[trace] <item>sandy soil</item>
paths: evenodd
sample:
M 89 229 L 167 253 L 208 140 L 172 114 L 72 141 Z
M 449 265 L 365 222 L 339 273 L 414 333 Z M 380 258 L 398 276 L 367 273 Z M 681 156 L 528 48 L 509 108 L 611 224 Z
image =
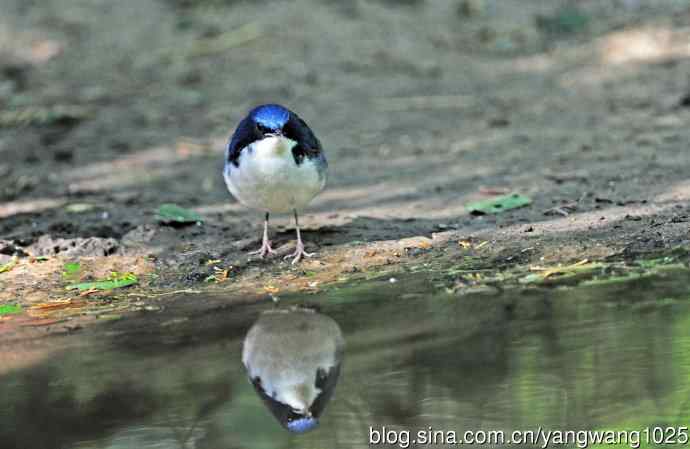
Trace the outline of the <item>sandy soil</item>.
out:
M 102 278 L 112 271 L 137 273 L 139 286 L 96 295 L 129 299 L 117 310 L 146 307 L 141 298 L 183 291 L 254 297 L 295 289 L 313 290 L 359 273 L 369 274 L 436 261 L 451 265 L 460 261 L 498 267 L 632 257 L 689 245 L 690 166 L 690 12 L 685 1 L 442 1 L 326 1 L 267 2 L 156 0 L 130 2 L 51 0 L 32 5 L 20 0 L 0 0 L 0 265 L 18 256 L 18 265 L 0 276 L 0 303 L 42 304 L 54 300 L 81 301 L 78 293 L 65 291 L 64 262 L 81 262 L 80 280 Z M 260 244 L 261 216 L 238 205 L 226 190 L 221 177 L 223 145 L 236 123 L 253 104 L 278 101 L 301 113 L 324 143 L 331 167 L 329 185 L 302 217 L 307 248 L 319 256 L 294 268 L 280 258 L 267 261 L 251 260 L 245 254 Z M 530 206 L 494 216 L 470 216 L 464 204 L 502 192 L 519 192 L 534 199 Z M 156 223 L 155 211 L 164 202 L 194 209 L 206 219 L 202 226 L 172 227 Z M 274 219 L 275 242 L 283 255 L 292 250 L 294 236 L 289 216 Z

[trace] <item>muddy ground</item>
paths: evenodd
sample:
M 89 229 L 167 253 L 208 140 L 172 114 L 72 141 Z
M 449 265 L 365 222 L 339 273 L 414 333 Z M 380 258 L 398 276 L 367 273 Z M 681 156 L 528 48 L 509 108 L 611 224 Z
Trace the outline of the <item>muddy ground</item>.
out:
M 160 310 L 161 298 L 210 292 L 229 298 L 261 298 L 295 290 L 316 290 L 340 281 L 416 269 L 428 265 L 494 270 L 606 260 L 633 260 L 690 246 L 689 222 L 690 208 L 690 10 L 685 1 L 515 1 L 483 0 L 452 1 L 316 0 L 270 2 L 155 0 L 120 2 L 82 0 L 33 2 L 0 0 L 0 264 L 17 262 L 0 276 L 0 304 L 16 304 L 39 311 L 27 319 L 41 325 L 51 304 L 102 307 L 96 316 L 111 316 L 131 309 Z M 259 261 L 245 255 L 260 244 L 261 216 L 232 200 L 221 177 L 224 144 L 236 123 L 251 106 L 265 102 L 281 102 L 301 114 L 323 142 L 330 164 L 329 184 L 301 219 L 308 248 L 319 255 L 294 267 L 280 258 Z M 533 198 L 530 206 L 495 215 L 473 216 L 465 208 L 467 202 L 515 191 Z M 103 292 L 65 291 L 70 282 L 105 278 L 112 272 L 137 274 L 139 282 L 133 287 Z M 204 217 L 204 224 L 172 227 L 158 223 L 154 212 L 166 202 L 195 210 Z M 275 246 L 286 255 L 295 243 L 290 217 L 275 217 Z M 65 275 L 66 262 L 79 262 L 79 272 Z

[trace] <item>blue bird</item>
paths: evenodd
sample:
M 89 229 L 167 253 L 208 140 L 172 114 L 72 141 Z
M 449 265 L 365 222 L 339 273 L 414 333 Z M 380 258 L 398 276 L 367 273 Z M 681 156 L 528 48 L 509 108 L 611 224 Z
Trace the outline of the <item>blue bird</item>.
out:
M 294 213 L 297 241 L 295 252 L 284 258 L 292 258 L 293 265 L 305 257 L 311 257 L 315 254 L 304 251 L 297 214 L 325 188 L 328 164 L 320 143 L 306 123 L 298 115 L 284 107 L 276 104 L 265 104 L 252 109 L 244 119 L 240 121 L 228 144 L 225 155 L 224 178 L 227 186 L 232 195 L 245 206 L 265 212 L 264 229 L 261 248 L 249 254 L 258 254 L 261 258 L 274 253 L 268 237 L 269 213 Z
M 249 378 L 260 398 L 283 427 L 294 433 L 304 433 L 314 429 L 319 425 L 319 421 L 334 393 L 339 377 L 345 350 L 345 341 L 339 325 L 331 318 L 309 309 L 295 307 L 288 309 L 274 309 L 263 313 L 245 336 L 242 353 L 242 360 Z

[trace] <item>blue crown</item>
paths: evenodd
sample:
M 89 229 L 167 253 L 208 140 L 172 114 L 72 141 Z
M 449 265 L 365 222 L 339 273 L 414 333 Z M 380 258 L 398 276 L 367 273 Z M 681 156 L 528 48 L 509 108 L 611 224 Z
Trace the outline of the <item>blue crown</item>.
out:
M 290 113 L 285 107 L 275 104 L 266 104 L 254 108 L 249 114 L 252 120 L 270 129 L 282 129 L 284 125 L 289 121 Z
M 313 429 L 318 426 L 318 419 L 311 417 L 304 417 L 288 422 L 287 425 L 288 430 L 295 433 L 304 433 L 309 431 Z

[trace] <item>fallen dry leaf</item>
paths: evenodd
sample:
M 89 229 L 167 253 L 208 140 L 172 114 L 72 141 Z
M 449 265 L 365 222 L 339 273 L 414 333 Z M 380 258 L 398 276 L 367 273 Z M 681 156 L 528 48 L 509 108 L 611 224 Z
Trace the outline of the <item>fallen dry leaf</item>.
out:
M 10 261 L 5 264 L 1 265 L 0 266 L 0 273 L 8 272 L 9 271 L 13 269 L 18 263 L 18 259 L 15 255 Z
M 481 194 L 490 195 L 503 195 L 509 193 L 510 193 L 511 189 L 509 188 L 497 187 L 490 187 L 482 186 L 478 189 Z
M 270 286 L 265 286 L 264 289 L 267 293 L 272 294 L 278 293 L 279 292 L 279 288 L 272 286 L 268 285 Z
M 462 241 L 458 241 L 459 246 L 460 246 L 464 249 L 466 249 L 471 248 L 472 244 L 471 243 L 469 240 L 460 240 Z
M 32 306 L 27 309 L 27 314 L 33 318 L 48 318 L 53 313 L 70 309 L 79 309 L 85 307 L 88 303 L 85 301 L 68 299 L 66 300 L 61 300 L 48 303 L 43 303 Z
M 67 321 L 67 319 L 53 319 L 48 318 L 44 319 L 37 319 L 25 322 L 20 324 L 20 326 L 27 327 L 47 326 Z
M 95 293 L 99 292 L 100 290 L 96 288 L 91 288 L 80 293 L 79 296 L 82 297 L 88 296 Z
M 227 269 L 221 269 L 215 268 L 216 274 L 214 275 L 217 283 L 223 282 L 229 278 L 229 270 Z

